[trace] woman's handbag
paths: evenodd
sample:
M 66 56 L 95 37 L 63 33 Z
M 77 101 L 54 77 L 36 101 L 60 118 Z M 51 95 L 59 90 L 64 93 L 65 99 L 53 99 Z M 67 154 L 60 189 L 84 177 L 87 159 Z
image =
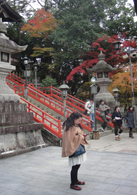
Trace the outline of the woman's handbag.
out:
M 73 155 L 69 156 L 72 157 L 76 157 L 85 153 L 86 152 L 84 146 L 83 146 L 80 144 L 76 151 L 75 151 Z
M 116 119 L 112 119 L 112 123 L 116 123 Z
M 83 114 L 87 116 L 91 116 L 90 115 L 86 109 Z
M 86 110 L 82 113 L 85 115 L 87 114 L 87 110 L 85 109 Z

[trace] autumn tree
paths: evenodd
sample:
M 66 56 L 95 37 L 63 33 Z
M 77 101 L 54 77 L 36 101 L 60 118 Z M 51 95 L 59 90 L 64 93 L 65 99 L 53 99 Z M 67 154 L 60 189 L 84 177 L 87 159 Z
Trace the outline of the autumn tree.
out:
M 122 106 L 123 105 L 131 105 L 132 97 L 131 81 L 130 64 L 131 63 L 133 63 L 132 68 L 133 85 L 134 89 L 134 94 L 136 98 L 137 96 L 137 65 L 136 60 L 137 62 L 136 50 L 137 44 L 134 40 L 130 39 L 123 41 L 123 43 L 120 51 L 121 55 L 121 59 L 122 58 L 126 59 L 126 63 L 122 64 L 121 65 L 119 71 L 115 74 L 111 75 L 111 78 L 113 81 L 108 88 L 108 89 L 112 94 L 112 90 L 115 86 L 120 90 L 119 95 L 119 100 Z M 131 62 L 128 61 L 130 61 L 129 56 L 129 54 L 131 58 Z M 135 52 L 134 55 L 130 55 L 134 52 Z M 130 46 L 130 52 L 128 51 L 129 49 Z
M 53 16 L 52 13 L 46 12 L 45 9 L 41 9 L 41 10 L 36 11 L 36 14 L 33 19 L 29 20 L 28 23 L 23 25 L 22 30 L 22 31 L 27 32 L 29 36 L 29 40 L 33 40 L 35 37 L 35 43 L 33 48 L 33 52 L 31 55 L 31 57 L 40 57 L 42 62 L 41 67 L 42 65 L 43 69 L 41 72 L 42 73 L 41 78 L 45 78 L 45 76 L 47 73 L 52 67 L 51 62 L 52 62 L 52 58 L 54 51 L 53 44 L 51 40 L 49 39 L 49 35 L 56 30 L 56 20 Z
M 95 40 L 104 35 L 109 35 L 109 36 L 123 32 L 128 31 L 131 35 L 135 28 L 135 24 L 133 18 L 133 6 L 126 7 L 127 0 L 118 1 L 118 0 L 112 1 L 114 0 L 105 1 L 107 0 L 95 0 L 97 1 L 89 0 L 54 0 L 49 1 L 54 9 L 54 15 L 56 19 L 64 21 L 59 24 L 56 30 L 52 35 L 55 51 L 54 56 L 55 62 L 54 71 L 61 73 L 61 79 L 65 80 L 72 70 L 77 67 L 81 64 L 81 60 L 84 60 L 84 55 L 88 52 L 90 52 L 90 46 Z M 75 85 L 79 80 L 75 74 Z
M 77 91 L 80 87 L 82 83 L 89 82 L 88 74 L 87 72 L 87 68 L 90 68 L 94 66 L 98 61 L 98 56 L 101 50 L 105 55 L 105 60 L 106 62 L 114 67 L 116 65 L 124 63 L 126 60 L 122 58 L 120 54 L 117 54 L 116 50 L 114 48 L 113 42 L 115 42 L 118 38 L 118 36 L 110 36 L 112 37 L 107 36 L 103 36 L 95 41 L 90 47 L 90 51 L 86 53 L 82 56 L 83 62 L 78 66 L 71 71 L 66 80 L 70 82 L 69 83 L 73 84 L 75 81 L 75 85 L 73 87 L 72 85 L 72 90 L 74 90 L 76 94 L 77 92 Z M 90 85 L 90 84 L 91 83 L 87 84 Z M 81 82 L 82 81 L 84 82 Z
M 119 89 L 119 96 L 118 100 L 120 101 L 121 105 L 129 105 L 127 106 L 131 105 L 132 99 L 131 81 L 131 78 L 129 66 L 128 67 L 128 68 L 125 72 L 125 69 L 120 69 L 122 70 L 110 78 L 114 81 L 108 86 L 109 93 L 110 91 L 112 94 L 112 90 L 113 90 L 115 86 Z M 134 63 L 132 67 L 133 77 L 133 84 L 135 96 L 137 97 L 137 63 Z
M 76 92 L 78 96 L 84 96 L 81 94 L 85 93 L 89 94 L 89 89 L 88 87 L 88 91 L 84 91 L 86 89 L 85 86 L 85 82 L 89 87 L 91 84 L 89 81 L 87 69 L 93 67 L 98 61 L 98 56 L 100 52 L 101 49 L 104 54 L 105 54 L 105 61 L 112 66 L 117 68 L 118 69 L 114 72 L 110 72 L 110 77 L 114 75 L 122 69 L 125 65 L 125 64 L 129 62 L 129 53 L 127 56 L 127 50 L 130 46 L 132 49 L 136 47 L 136 43 L 135 41 L 131 39 L 127 41 L 125 40 L 123 43 L 122 47 L 118 53 L 114 48 L 114 44 L 112 43 L 116 41 L 120 38 L 119 37 L 122 39 L 126 39 L 127 37 L 126 33 L 122 33 L 124 34 L 120 34 L 117 36 L 104 36 L 96 40 L 91 46 L 91 51 L 86 53 L 83 57 L 84 61 L 81 64 L 81 65 L 73 69 L 69 75 L 66 80 L 70 83 L 71 83 L 72 87 L 73 90 L 77 90 L 78 92 Z M 73 85 L 74 81 L 78 81 L 77 84 Z M 83 91 L 82 90 L 79 90 L 83 88 Z M 79 91 L 81 91 L 81 93 L 79 93 Z M 126 59 L 125 57 L 126 55 Z M 84 85 L 84 89 L 83 87 Z

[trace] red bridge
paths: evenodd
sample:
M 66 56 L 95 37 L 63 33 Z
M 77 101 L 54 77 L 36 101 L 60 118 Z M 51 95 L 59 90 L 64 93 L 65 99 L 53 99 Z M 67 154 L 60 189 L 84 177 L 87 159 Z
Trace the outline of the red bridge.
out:
M 26 100 L 26 97 L 24 97 L 24 92 L 26 84 L 26 81 L 15 75 L 11 73 L 7 76 L 7 84 L 13 89 L 15 93 L 21 96 L 20 98 L 22 103 L 26 103 L 28 112 L 33 112 L 34 121 L 43 123 L 45 129 L 46 129 L 55 135 L 60 138 L 62 137 L 62 133 L 61 129 L 62 129 L 61 123 L 61 119 L 60 118 L 64 116 L 63 109 L 63 105 L 61 95 L 61 91 L 58 89 L 54 87 L 39 87 L 39 89 L 36 89 L 33 84 L 27 83 L 27 87 L 29 100 Z M 68 96 L 66 102 L 67 106 L 66 107 L 66 113 L 67 117 L 75 110 L 76 110 L 81 113 L 85 112 L 84 111 L 84 104 L 86 103 L 68 94 Z M 83 115 L 82 121 L 81 124 L 84 129 L 90 132 L 92 131 L 90 117 L 88 116 Z M 29 101 L 37 102 L 42 106 L 43 104 L 43 108 L 47 108 L 47 110 L 49 110 L 55 113 L 60 117 L 56 118 L 52 116 L 42 109 L 41 109 Z M 108 122 L 107 126 L 113 127 L 113 124 L 110 116 L 107 116 Z M 96 111 L 96 119 L 102 122 L 102 120 L 99 116 L 99 111 Z

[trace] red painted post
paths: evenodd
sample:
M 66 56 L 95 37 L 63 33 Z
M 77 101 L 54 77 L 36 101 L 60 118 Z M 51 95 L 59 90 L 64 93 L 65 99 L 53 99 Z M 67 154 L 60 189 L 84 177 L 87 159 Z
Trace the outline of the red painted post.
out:
M 16 86 L 14 86 L 14 92 L 16 95 Z
M 24 85 L 24 83 L 22 87 L 23 91 L 23 94 L 21 95 L 24 95 L 24 87 L 25 89 Z
M 61 130 L 62 129 L 61 124 L 61 120 L 59 116 L 58 121 L 58 135 L 61 139 L 62 135 Z
M 30 112 L 30 104 L 28 102 L 28 112 Z
M 53 95 L 52 92 L 52 84 L 50 87 L 51 93 L 51 97 Z

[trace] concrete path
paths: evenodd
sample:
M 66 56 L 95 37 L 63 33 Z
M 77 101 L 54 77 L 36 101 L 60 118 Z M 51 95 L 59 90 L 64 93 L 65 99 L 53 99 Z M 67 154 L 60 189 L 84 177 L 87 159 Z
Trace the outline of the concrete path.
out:
M 87 148 L 87 159 L 86 163 L 82 164 L 79 170 L 79 180 L 85 181 L 86 185 L 82 187 L 82 191 L 75 191 L 69 188 L 70 182 L 70 167 L 68 167 L 68 163 L 67 158 L 61 158 L 61 147 L 56 147 L 52 146 L 17 156 L 12 157 L 0 160 L 0 195 L 73 195 L 77 194 L 82 195 L 137 195 L 137 136 L 133 139 L 129 139 L 128 134 L 124 133 L 123 132 L 122 139 L 120 142 L 114 140 L 114 134 L 102 137 L 98 140 L 91 140 L 90 144 Z
M 112 134 L 102 137 L 98 140 L 90 140 L 89 143 L 91 145 L 87 146 L 88 151 L 89 150 L 98 151 L 120 152 L 129 153 L 137 153 L 137 133 L 132 134 L 134 135 L 134 139 L 130 138 L 129 137 L 128 133 L 122 133 L 121 136 L 121 140 L 119 141 L 115 141 L 115 137 L 114 134 Z

